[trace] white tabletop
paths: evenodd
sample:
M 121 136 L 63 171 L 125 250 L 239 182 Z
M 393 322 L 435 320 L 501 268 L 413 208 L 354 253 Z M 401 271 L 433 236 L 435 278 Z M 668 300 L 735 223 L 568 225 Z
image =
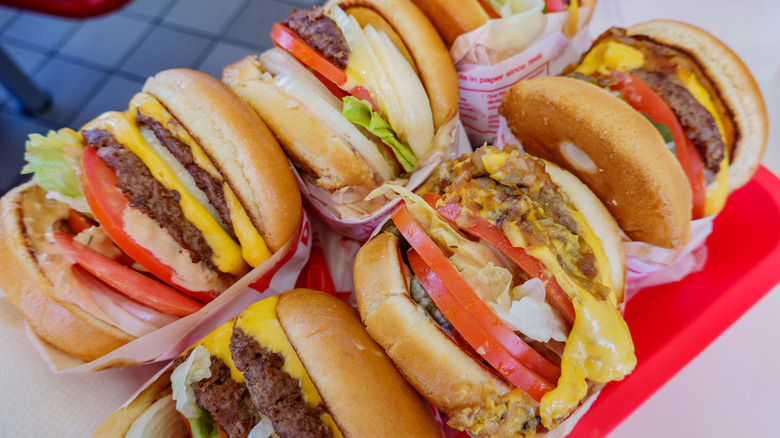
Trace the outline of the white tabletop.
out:
M 780 372 L 780 355 L 775 338 L 780 331 L 780 286 L 770 293 L 611 433 L 610 438 L 630 437 L 685 436 L 729 437 L 734 436 L 769 437 L 780 436 Z M 156 365 L 78 375 L 53 375 L 24 336 L 18 314 L 0 297 L 0 357 L 0 384 L 3 388 L 0 404 L 1 436 L 47 436 L 80 437 L 89 436 L 102 419 L 122 404 L 157 369 Z M 719 0 L 621 0 L 600 0 L 593 23 L 593 31 L 597 34 L 611 25 L 628 25 L 653 18 L 672 18 L 690 22 L 713 33 L 742 57 L 757 79 L 769 108 L 771 126 L 780 125 L 780 3 L 769 0 L 746 2 Z M 780 134 L 772 132 L 763 165 L 780 175 Z

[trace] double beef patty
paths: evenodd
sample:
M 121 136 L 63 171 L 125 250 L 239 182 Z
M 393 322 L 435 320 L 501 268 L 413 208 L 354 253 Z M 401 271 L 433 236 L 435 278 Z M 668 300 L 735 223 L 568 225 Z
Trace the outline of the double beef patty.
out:
M 129 200 L 131 207 L 137 208 L 160 224 L 175 241 L 189 252 L 191 261 L 195 263 L 202 262 L 216 270 L 212 262 L 213 250 L 206 242 L 201 231 L 187 220 L 179 204 L 180 194 L 174 190 L 169 190 L 156 180 L 141 159 L 117 141 L 111 132 L 103 130 L 90 130 L 82 132 L 86 143 L 98 148 L 97 155 L 113 170 L 117 177 L 117 186 Z
M 233 331 L 230 343 L 230 351 L 236 367 L 244 374 L 246 385 L 256 407 L 272 421 L 276 434 L 283 438 L 307 437 L 320 438 L 332 437 L 331 432 L 322 421 L 320 415 L 325 406 L 319 406 L 320 410 L 312 408 L 304 401 L 299 382 L 281 369 L 284 364 L 284 358 L 279 354 L 262 347 L 256 340 L 237 327 Z
M 192 383 L 196 399 L 196 404 L 207 411 L 229 437 L 245 438 L 263 417 L 255 407 L 245 384 L 237 382 L 231 378 L 229 367 L 221 360 L 211 355 L 211 377 Z

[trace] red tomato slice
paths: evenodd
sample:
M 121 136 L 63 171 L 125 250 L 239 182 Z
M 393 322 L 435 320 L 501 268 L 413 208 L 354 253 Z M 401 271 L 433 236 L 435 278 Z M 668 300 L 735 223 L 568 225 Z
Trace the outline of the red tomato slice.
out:
M 84 215 L 80 213 L 75 210 L 71 209 L 69 213 L 68 219 L 68 223 L 75 234 L 77 234 L 84 230 L 88 229 L 97 224 Z
M 689 179 L 697 183 L 692 184 L 693 206 L 692 219 L 698 219 L 704 217 L 704 210 L 706 199 L 706 195 L 704 179 L 703 163 L 698 152 L 690 139 L 686 137 L 686 149 L 689 156 L 690 173 L 688 175 Z
M 145 305 L 162 312 L 178 316 L 184 316 L 194 313 L 202 308 L 203 304 L 156 280 L 120 264 L 87 246 L 75 241 L 73 234 L 62 232 L 54 232 L 53 236 L 56 243 L 72 258 L 81 266 L 93 275 L 116 290 Z
M 398 209 L 393 216 L 393 221 L 405 238 L 430 268 L 434 270 L 447 289 L 456 299 L 469 316 L 483 330 L 512 356 L 520 361 L 530 369 L 549 381 L 556 382 L 560 374 L 560 369 L 546 358 L 534 350 L 518 337 L 509 327 L 505 325 L 468 285 L 444 254 L 422 228 L 410 215 L 405 206 Z M 459 332 L 462 329 L 456 326 Z
M 692 154 L 690 149 L 696 152 L 695 148 L 686 136 L 677 116 L 661 97 L 648 85 L 639 78 L 631 74 L 613 71 L 613 77 L 618 78 L 618 83 L 610 88 L 620 91 L 628 103 L 638 111 L 648 115 L 654 121 L 665 124 L 669 128 L 675 144 L 676 156 L 688 178 L 694 194 L 693 211 L 693 219 L 702 218 L 704 209 L 704 196 L 696 196 L 697 192 L 703 195 L 704 191 L 703 182 L 702 163 L 698 153 Z
M 563 4 L 562 0 L 545 0 L 546 6 L 546 12 L 550 13 L 551 12 L 560 12 L 564 10 Z
M 271 38 L 275 45 L 285 50 L 304 64 L 318 72 L 326 78 L 340 87 L 346 82 L 347 78 L 345 72 L 325 58 L 316 50 L 297 35 L 294 31 L 280 23 L 275 23 L 272 27 L 270 34 Z
M 432 193 L 426 193 L 421 196 L 441 215 L 457 226 L 474 236 L 479 237 L 498 249 L 506 256 L 515 263 L 528 275 L 533 278 L 540 278 L 545 285 L 546 292 L 551 304 L 571 327 L 575 318 L 575 312 L 571 302 L 558 283 L 556 279 L 546 273 L 540 261 L 526 253 L 524 249 L 513 246 L 509 240 L 501 230 L 477 214 L 473 214 L 458 204 L 452 203 L 438 203 L 440 196 Z M 457 221 L 459 216 L 465 217 L 465 223 Z
M 364 100 L 370 103 L 373 111 L 378 112 L 377 108 L 367 89 L 362 86 L 358 86 L 350 90 L 350 94 L 355 97 L 361 100 Z
M 552 384 L 534 372 L 530 370 L 480 327 L 467 311 L 449 291 L 440 279 L 416 251 L 412 249 L 407 254 L 409 262 L 416 276 L 431 298 L 447 319 L 457 330 L 466 342 L 496 370 L 509 381 L 539 402 L 543 395 L 554 388 Z
M 203 302 L 210 302 L 216 295 L 215 291 L 194 291 L 188 290 L 176 284 L 173 280 L 173 268 L 159 259 L 148 249 L 140 245 L 125 232 L 123 214 L 126 209 L 130 208 L 128 199 L 116 185 L 116 175 L 98 156 L 95 148 L 88 146 L 85 150 L 82 160 L 82 171 L 80 175 L 81 185 L 90 209 L 116 245 L 153 275 L 173 287 Z

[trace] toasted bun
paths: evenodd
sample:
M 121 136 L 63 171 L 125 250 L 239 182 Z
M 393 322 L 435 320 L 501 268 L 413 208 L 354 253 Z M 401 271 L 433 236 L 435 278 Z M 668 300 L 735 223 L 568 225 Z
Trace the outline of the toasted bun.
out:
M 636 25 L 627 29 L 627 35 L 644 35 L 657 42 L 677 49 L 689 55 L 702 69 L 714 85 L 720 97 L 730 113 L 736 129 L 736 137 L 734 152 L 729 169 L 729 190 L 733 191 L 748 182 L 760 164 L 768 137 L 768 123 L 765 105 L 756 81 L 740 58 L 729 48 L 706 31 L 685 23 L 667 20 L 655 20 Z
M 326 4 L 326 8 L 337 5 L 349 14 L 351 8 L 363 8 L 371 10 L 384 20 L 402 40 L 413 60 L 430 101 L 433 115 L 435 131 L 448 122 L 457 114 L 459 94 L 457 74 L 446 47 L 431 23 L 420 10 L 409 0 L 331 0 Z
M 511 436 L 523 426 L 516 419 L 524 417 L 522 403 L 528 396 L 508 384 L 474 359 L 445 335 L 411 298 L 402 271 L 402 265 L 398 239 L 389 233 L 382 233 L 370 240 L 359 252 L 355 261 L 354 282 L 359 311 L 368 333 L 382 346 L 404 376 L 414 388 L 451 418 L 450 423 L 487 436 Z
M 284 331 L 342 433 L 347 437 L 379 436 L 414 437 L 438 437 L 438 427 L 432 416 L 429 408 L 412 387 L 408 385 L 382 350 L 367 334 L 356 312 L 344 303 L 325 293 L 302 289 L 298 289 L 281 294 L 277 307 L 277 316 Z
M 630 238 L 666 248 L 681 248 L 688 240 L 692 206 L 692 196 L 688 179 L 673 154 L 668 151 L 661 136 L 651 123 L 627 104 L 604 90 L 580 80 L 563 77 L 542 77 L 516 83 L 504 96 L 499 113 L 507 119 L 508 126 L 527 151 L 563 167 L 585 183 L 604 203 Z
M 5 195 L 0 202 L 0 282 L 0 287 L 13 305 L 18 308 L 36 334 L 59 349 L 87 361 L 93 360 L 108 353 L 133 340 L 135 337 L 90 315 L 75 304 L 57 299 L 54 294 L 54 287 L 47 273 L 38 262 L 28 241 L 22 202 L 26 198 L 39 202 L 55 202 L 45 200 L 45 191 L 33 183 L 28 183 L 17 187 Z
M 316 179 L 318 184 L 328 190 L 334 190 L 347 186 L 368 186 L 374 184 L 373 173 L 366 163 L 349 144 L 319 119 L 317 115 L 300 106 L 290 107 L 288 95 L 268 82 L 261 79 L 263 72 L 259 58 L 255 56 L 248 56 L 224 68 L 222 78 L 233 90 L 239 96 L 250 105 L 265 122 L 285 149 L 286 153 L 295 164 Z
M 467 0 L 463 1 L 447 0 L 413 0 L 415 4 L 419 7 L 430 20 L 445 42 L 449 47 L 453 44 L 458 36 L 471 31 L 485 24 L 491 17 L 478 0 Z
M 300 220 L 301 208 L 301 198 L 292 170 L 279 144 L 260 118 L 222 82 L 204 73 L 185 69 L 165 70 L 147 80 L 144 90 L 158 99 L 187 129 L 200 145 L 218 169 L 246 210 L 253 224 L 262 235 L 271 251 L 276 252 L 291 238 Z
M 611 280 L 619 303 L 624 300 L 624 294 L 626 270 L 626 259 L 618 225 L 615 220 L 604 205 L 588 187 L 570 173 L 552 163 L 546 162 L 546 171 L 568 199 L 582 215 L 586 222 L 599 240 L 609 263 Z

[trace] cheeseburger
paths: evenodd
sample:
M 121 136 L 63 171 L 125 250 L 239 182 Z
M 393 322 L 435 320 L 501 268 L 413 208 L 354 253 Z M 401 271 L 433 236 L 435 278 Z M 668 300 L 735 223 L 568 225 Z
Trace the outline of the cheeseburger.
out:
M 678 247 L 685 242 L 684 213 L 673 207 L 662 207 L 658 212 L 676 218 L 665 227 L 666 236 L 655 235 L 654 225 L 638 217 L 653 212 L 641 206 L 650 198 L 655 206 L 684 192 L 691 192 L 690 216 L 695 219 L 715 214 L 722 209 L 729 193 L 745 184 L 757 169 L 766 143 L 768 129 L 765 106 L 755 81 L 744 64 L 731 50 L 705 31 L 684 23 L 656 20 L 623 29 L 613 28 L 601 35 L 580 61 L 563 72 L 607 90 L 602 97 L 559 79 L 516 84 L 505 96 L 501 109 L 512 131 L 530 153 L 551 160 L 573 172 L 590 186 L 610 209 L 630 238 L 665 247 Z M 665 144 L 677 163 L 670 169 L 659 146 L 644 148 L 631 146 L 630 142 Z M 630 105 L 642 115 L 636 118 L 620 114 Z M 537 125 L 551 114 L 556 114 L 552 127 Z M 629 105 L 608 104 L 609 94 L 615 95 Z M 579 160 L 565 150 L 568 144 L 577 145 Z M 651 192 L 640 189 L 640 183 L 660 192 L 654 201 Z M 629 125 L 628 118 L 647 120 Z M 666 184 L 654 178 L 674 180 L 672 184 Z M 651 123 L 656 132 L 647 128 Z M 684 175 L 686 182 L 677 181 Z
M 587 187 L 562 169 L 513 149 L 482 147 L 453 161 L 443 163 L 419 196 L 408 192 L 401 195 L 407 203 L 396 212 L 388 226 L 361 249 L 355 261 L 354 278 L 359 311 L 369 333 L 384 348 L 410 383 L 427 399 L 449 417 L 449 425 L 480 437 L 531 436 L 538 431 L 570 428 L 585 409 L 581 408 L 606 382 L 623 379 L 636 364 L 632 340 L 620 311 L 624 295 L 625 259 L 615 221 Z
M 95 437 L 126 437 L 161 436 L 164 430 L 178 428 L 185 437 L 187 428 L 194 438 L 216 436 L 241 437 L 330 437 L 353 436 L 438 437 L 440 432 L 428 406 L 400 375 L 389 359 L 366 333 L 356 312 L 344 303 L 326 293 L 303 289 L 296 289 L 254 304 L 201 340 L 174 362 L 173 369 L 152 384 L 127 406 L 106 419 L 96 432 Z
M 410 173 L 440 158 L 451 142 L 458 101 L 458 88 L 455 70 L 446 48 L 425 16 L 408 0 L 350 0 L 330 2 L 324 7 L 292 11 L 288 19 L 272 26 L 271 37 L 277 47 L 257 56 L 248 56 L 223 70 L 223 80 L 256 111 L 268 125 L 300 172 L 309 193 L 337 218 L 359 218 L 371 214 L 381 203 L 364 201 L 365 194 L 384 182 L 406 183 Z
M 34 173 L 34 182 L 17 188 L 3 197 L 0 236 L 6 258 L 0 272 L 4 293 L 21 310 L 37 334 L 59 348 L 89 361 L 176 318 L 195 312 L 276 251 L 292 236 L 301 214 L 300 197 L 291 170 L 276 140 L 253 112 L 221 82 L 205 74 L 188 70 L 167 70 L 149 79 L 141 92 L 134 96 L 126 112 L 105 112 L 77 132 L 67 129 L 29 137 L 25 172 Z

